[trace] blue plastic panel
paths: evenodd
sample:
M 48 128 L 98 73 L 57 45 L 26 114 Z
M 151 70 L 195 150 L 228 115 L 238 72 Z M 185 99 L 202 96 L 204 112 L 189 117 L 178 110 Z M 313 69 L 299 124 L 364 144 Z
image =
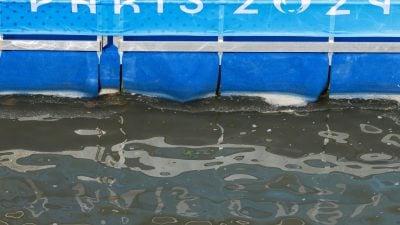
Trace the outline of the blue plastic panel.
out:
M 219 58 L 217 53 L 156 53 L 124 53 L 123 58 L 122 74 L 123 80 L 123 89 L 128 92 L 137 93 L 161 97 L 181 102 L 185 102 L 213 95 L 215 95 L 218 81 Z
M 343 94 L 400 94 L 400 54 L 341 54 L 333 54 L 331 77 L 330 92 L 332 95 Z
M 322 0 L 318 1 L 304 0 L 181 0 L 138 0 L 131 3 L 125 0 L 0 0 L 0 33 L 7 34 L 88 34 L 95 35 L 99 34 L 110 35 L 182 35 L 215 36 L 219 35 L 230 36 L 346 36 L 400 36 L 400 0 Z
M 108 45 L 104 48 L 103 49 L 100 60 L 100 88 L 103 89 L 120 89 L 121 79 L 120 81 L 121 76 L 120 57 L 117 47 L 115 47 L 112 43 L 110 39 L 109 41 L 109 45 Z
M 98 95 L 98 57 L 96 52 L 92 53 L 78 52 L 60 52 L 38 51 L 2 51 L 0 58 L 0 93 L 19 93 L 23 94 L 28 93 L 40 93 L 58 95 L 62 95 L 86 97 L 93 97 Z
M 224 53 L 222 60 L 221 95 L 234 94 L 236 95 L 254 93 L 273 93 L 295 95 L 304 97 L 310 101 L 317 100 L 320 95 L 324 90 L 328 81 L 328 72 L 329 68 L 328 55 L 321 53 L 314 54 L 306 53 Z

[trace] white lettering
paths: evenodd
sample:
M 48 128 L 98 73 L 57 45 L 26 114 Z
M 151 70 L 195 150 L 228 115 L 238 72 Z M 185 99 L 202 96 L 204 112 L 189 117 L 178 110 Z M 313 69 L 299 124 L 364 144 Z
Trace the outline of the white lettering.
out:
M 134 3 L 134 0 L 128 0 L 124 1 L 121 5 L 121 0 L 115 0 L 114 3 L 114 11 L 116 14 L 120 14 L 121 10 L 121 9 L 124 5 L 128 5 L 132 7 L 135 14 L 136 13 L 140 13 L 140 9 L 138 5 Z
M 369 2 L 373 5 L 380 7 L 383 9 L 384 14 L 390 14 L 390 0 L 384 0 L 383 2 L 376 0 L 369 0 Z
M 96 0 L 88 0 L 90 1 L 82 0 L 71 0 L 72 7 L 72 11 L 73 13 L 77 13 L 78 11 L 78 5 L 84 5 L 88 6 L 91 14 L 95 14 L 96 12 Z
M 301 0 L 301 6 L 296 9 L 289 9 L 285 11 L 282 7 L 282 5 L 286 5 L 287 4 L 286 0 L 274 0 L 273 3 L 276 9 L 283 13 L 286 13 L 286 11 L 290 13 L 295 13 L 299 14 L 302 13 L 309 8 L 311 4 L 311 0 Z
M 253 2 L 253 0 L 246 0 L 245 3 L 240 6 L 234 13 L 235 14 L 258 14 L 258 9 L 247 9 L 247 7 L 251 5 Z
M 327 15 L 337 16 L 338 15 L 346 15 L 350 14 L 350 10 L 339 10 L 337 9 L 346 3 L 346 0 L 338 0 L 340 1 L 327 12 Z
M 164 11 L 164 1 L 162 0 L 157 0 L 157 12 L 159 13 L 163 13 Z
M 51 0 L 43 0 L 39 1 L 35 0 L 31 0 L 30 2 L 31 4 L 31 11 L 33 12 L 37 12 L 37 10 L 40 6 L 51 3 L 53 1 Z
M 181 5 L 180 8 L 183 12 L 190 14 L 195 14 L 201 12 L 203 8 L 203 4 L 201 0 L 188 0 L 192 3 L 196 4 L 196 8 L 192 9 L 188 9 L 185 5 Z

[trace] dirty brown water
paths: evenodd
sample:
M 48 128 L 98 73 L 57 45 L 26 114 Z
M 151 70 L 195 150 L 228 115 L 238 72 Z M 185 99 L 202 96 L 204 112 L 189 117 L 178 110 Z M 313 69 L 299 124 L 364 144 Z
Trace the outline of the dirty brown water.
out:
M 213 98 L 182 105 L 140 96 L 104 96 L 96 100 L 77 100 L 43 97 L 7 97 L 0 97 L 0 224 L 51 225 L 83 224 L 102 225 L 132 224 L 221 225 L 272 224 L 287 225 L 314 224 L 400 224 L 400 107 L 396 102 L 376 101 L 325 101 L 298 108 L 278 108 L 270 106 L 256 98 Z

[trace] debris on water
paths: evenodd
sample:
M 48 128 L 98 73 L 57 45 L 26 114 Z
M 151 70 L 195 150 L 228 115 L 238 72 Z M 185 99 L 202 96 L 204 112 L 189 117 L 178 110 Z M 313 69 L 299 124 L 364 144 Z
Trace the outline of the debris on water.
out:
M 8 97 L 6 98 L 1 101 L 0 100 L 0 105 L 5 106 L 15 106 L 17 104 L 17 100 L 15 98 L 11 97 Z
M 96 101 L 95 101 L 88 101 L 84 103 L 84 106 L 87 108 L 94 108 L 99 105 L 98 104 Z
M 190 149 L 188 149 L 184 151 L 184 155 L 188 157 L 189 158 L 195 157 L 194 156 L 195 153 L 194 150 Z

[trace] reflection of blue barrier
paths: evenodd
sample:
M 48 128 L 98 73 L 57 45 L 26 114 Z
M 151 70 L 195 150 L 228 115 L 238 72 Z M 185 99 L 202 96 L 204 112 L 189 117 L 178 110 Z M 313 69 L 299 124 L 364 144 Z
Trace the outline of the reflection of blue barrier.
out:
M 321 53 L 314 54 L 304 53 L 224 53 L 222 61 L 221 95 L 243 95 L 255 93 L 260 94 L 283 94 L 300 96 L 312 101 L 317 100 L 328 83 L 328 70 L 329 68 L 328 55 Z
M 184 102 L 209 96 L 215 95 L 218 78 L 218 63 L 219 61 L 217 53 L 159 53 L 124 53 L 123 60 L 123 87 L 125 91 L 162 97 L 180 102 Z
M 70 52 L 48 51 L 2 51 L 0 58 L 0 93 L 33 93 L 59 95 L 80 96 L 95 97 L 98 93 L 98 57 L 96 53 L 86 52 Z
M 337 97 L 344 97 L 348 98 L 353 97 L 373 96 L 380 97 L 380 95 L 400 94 L 400 54 L 361 54 L 339 53 L 333 55 L 330 89 L 331 95 Z

